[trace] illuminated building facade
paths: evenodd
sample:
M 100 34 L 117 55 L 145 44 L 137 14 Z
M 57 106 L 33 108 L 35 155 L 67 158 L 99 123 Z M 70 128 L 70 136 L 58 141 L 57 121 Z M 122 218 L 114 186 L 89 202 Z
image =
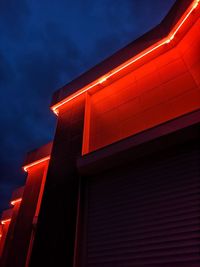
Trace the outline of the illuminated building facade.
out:
M 23 196 L 12 199 L 13 206 L 18 206 L 15 218 L 11 215 L 3 218 L 2 221 L 9 220 L 7 230 L 0 229 L 1 237 L 1 263 L 2 267 L 70 266 L 77 267 L 143 266 L 182 267 L 197 267 L 200 263 L 200 197 L 200 149 L 198 143 L 200 132 L 200 1 L 178 0 L 166 17 L 157 27 L 56 92 L 53 97 L 51 108 L 58 117 L 56 132 L 53 142 L 29 154 L 24 165 L 24 170 L 28 172 L 27 181 L 23 191 Z

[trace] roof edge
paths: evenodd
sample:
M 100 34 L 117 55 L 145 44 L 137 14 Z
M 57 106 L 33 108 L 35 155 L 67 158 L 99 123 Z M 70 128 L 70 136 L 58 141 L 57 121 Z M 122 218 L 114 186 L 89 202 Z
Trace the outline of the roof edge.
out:
M 151 30 L 146 33 L 123 48 L 119 50 L 112 55 L 93 67 L 76 78 L 61 88 L 56 91 L 53 95 L 51 105 L 52 106 L 59 102 L 68 97 L 72 94 L 91 83 L 125 62 L 130 59 L 168 35 L 173 27 L 180 19 L 183 14 L 194 0 L 177 0 L 168 13 L 163 19 L 160 24 L 156 26 Z

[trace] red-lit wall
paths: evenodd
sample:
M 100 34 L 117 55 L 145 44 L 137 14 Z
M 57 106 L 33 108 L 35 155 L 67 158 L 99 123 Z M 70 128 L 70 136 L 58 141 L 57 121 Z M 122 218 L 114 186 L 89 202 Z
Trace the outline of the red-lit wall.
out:
M 29 250 L 29 246 L 33 229 L 33 221 L 36 211 L 38 204 L 39 206 L 38 200 L 42 183 L 43 178 L 46 179 L 46 172 L 48 161 L 44 162 L 32 167 L 28 170 L 28 174 L 24 191 L 23 197 L 17 217 L 14 228 L 12 231 L 12 235 L 10 238 L 9 243 L 2 259 L 2 267 L 15 267 L 19 266 L 20 267 L 24 267 L 26 263 L 27 259 L 27 254 Z
M 144 130 L 200 108 L 200 31 L 200 18 L 190 29 L 181 41 L 173 48 L 130 73 L 124 77 L 101 90 L 90 97 L 90 121 L 86 123 L 90 128 L 89 134 L 88 148 L 82 153 L 86 153 L 92 151 L 129 136 L 140 132 Z M 85 135 L 84 140 L 88 139 Z
M 11 221 L 7 222 L 4 224 L 3 223 L 2 229 L 2 233 L 1 233 L 2 235 L 0 241 L 0 259 L 1 261 L 1 257 L 4 249 L 4 246 L 6 239 L 9 228 L 10 222 Z
M 12 242 L 14 234 L 16 224 L 20 207 L 21 203 L 21 201 L 16 203 L 12 209 L 12 214 L 11 221 L 8 223 L 6 223 L 6 234 L 3 247 L 2 249 L 1 258 L 1 264 L 0 266 L 3 266 L 4 262 L 4 259 L 7 257 L 9 257 L 10 249 L 9 251 L 10 245 L 11 241 Z

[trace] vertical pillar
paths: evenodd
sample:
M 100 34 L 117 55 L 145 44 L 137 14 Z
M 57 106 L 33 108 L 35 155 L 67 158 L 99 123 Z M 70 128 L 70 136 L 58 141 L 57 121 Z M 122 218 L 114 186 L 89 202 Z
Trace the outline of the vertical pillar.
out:
M 84 123 L 83 140 L 82 153 L 83 155 L 89 152 L 89 146 L 90 126 L 91 110 L 91 97 L 89 93 L 87 91 L 86 93 L 85 110 Z
M 4 225 L 0 224 L 0 246 L 1 248 L 1 243 L 3 231 L 3 226 Z M 1 257 L 1 256 L 0 255 L 0 257 Z
M 29 265 L 30 259 L 32 252 L 32 250 L 34 242 L 36 230 L 37 226 L 38 218 L 40 210 L 43 194 L 46 181 L 46 179 L 48 168 L 48 164 L 46 164 L 46 166 L 44 170 L 43 177 L 41 183 L 40 190 L 37 203 L 36 209 L 32 224 L 32 229 L 31 236 L 29 244 L 29 246 L 27 254 L 25 267 L 28 267 Z
M 6 260 L 7 257 L 9 257 L 10 245 L 12 243 L 13 235 L 16 223 L 19 210 L 21 202 L 23 195 L 24 187 L 20 187 L 13 192 L 11 200 L 11 205 L 13 206 L 12 211 L 12 216 L 11 220 L 9 224 L 9 228 L 7 232 L 7 236 L 4 244 L 4 248 L 2 252 L 1 262 L 2 266 Z
M 69 102 L 63 110 L 59 110 L 58 121 L 52 151 L 52 159 L 49 166 L 43 200 L 42 199 L 41 211 L 39 215 L 38 223 L 32 255 L 30 263 L 30 267 L 45 266 L 66 266 L 70 267 L 73 266 L 73 262 L 75 235 L 76 226 L 77 206 L 79 180 L 79 176 L 76 165 L 77 157 L 81 156 L 82 150 L 83 129 L 85 106 L 85 97 L 83 96 L 78 99 Z
M 43 182 L 44 174 L 46 174 L 46 171 L 50 156 L 51 144 L 49 144 L 28 154 L 24 166 L 24 170 L 28 173 L 21 204 L 15 225 L 12 237 L 12 241 L 9 245 L 9 254 L 2 263 L 2 267 L 24 267 L 26 263 L 27 259 L 27 255 L 29 250 L 29 246 L 32 234 L 33 226 L 33 221 L 38 205 L 38 201 L 40 194 L 41 186 Z
M 2 214 L 1 221 L 1 235 L 0 250 L 0 254 L 1 264 L 2 262 L 2 254 L 3 256 L 4 246 L 6 241 L 9 228 L 11 220 L 13 213 L 13 209 L 9 209 L 5 210 Z
M 0 224 L 0 242 L 1 244 L 2 231 L 2 224 Z

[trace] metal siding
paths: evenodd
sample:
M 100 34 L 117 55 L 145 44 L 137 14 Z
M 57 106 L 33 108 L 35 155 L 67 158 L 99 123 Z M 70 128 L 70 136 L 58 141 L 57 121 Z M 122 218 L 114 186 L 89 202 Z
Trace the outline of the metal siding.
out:
M 92 267 L 100 267 L 120 266 L 120 267 L 153 265 L 160 266 L 183 266 L 197 266 L 200 262 L 200 178 L 199 162 L 200 156 L 199 149 L 194 146 L 187 148 L 181 148 L 166 152 L 166 155 L 159 155 L 144 159 L 138 165 L 126 166 L 88 178 L 87 183 L 87 214 L 88 214 L 86 223 L 87 238 L 85 239 L 86 257 L 87 263 L 83 266 Z

